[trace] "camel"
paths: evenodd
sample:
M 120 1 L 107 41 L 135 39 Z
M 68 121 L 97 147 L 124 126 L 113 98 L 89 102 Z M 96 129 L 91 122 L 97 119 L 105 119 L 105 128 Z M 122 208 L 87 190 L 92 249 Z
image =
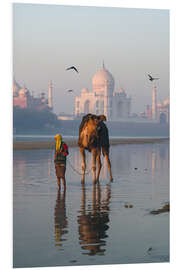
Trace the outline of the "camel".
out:
M 110 181 L 113 181 L 112 173 L 111 169 L 111 165 L 109 157 L 109 137 L 108 130 L 104 122 L 105 120 L 106 122 L 106 117 L 103 115 L 86 114 L 82 119 L 79 129 L 79 138 L 78 143 L 82 160 L 82 177 L 81 181 L 83 184 L 85 180 L 86 162 L 85 150 L 87 150 L 92 153 L 92 170 L 93 182 L 95 183 L 100 180 L 99 179 L 101 168 L 102 167 L 101 160 L 101 151 L 106 160 L 110 176 Z M 97 176 L 96 173 L 96 163 L 97 165 Z

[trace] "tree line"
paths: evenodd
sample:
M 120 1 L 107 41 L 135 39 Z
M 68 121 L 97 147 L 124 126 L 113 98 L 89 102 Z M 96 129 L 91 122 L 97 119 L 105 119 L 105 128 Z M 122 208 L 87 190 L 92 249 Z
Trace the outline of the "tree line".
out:
M 21 109 L 23 108 L 15 107 L 13 109 L 13 129 L 17 131 L 30 131 L 43 130 L 41 131 L 47 130 L 49 131 L 56 128 L 60 128 L 61 124 L 59 119 L 58 121 L 56 114 L 52 113 L 51 111 L 45 110 L 39 110 L 39 111 L 27 108 Z

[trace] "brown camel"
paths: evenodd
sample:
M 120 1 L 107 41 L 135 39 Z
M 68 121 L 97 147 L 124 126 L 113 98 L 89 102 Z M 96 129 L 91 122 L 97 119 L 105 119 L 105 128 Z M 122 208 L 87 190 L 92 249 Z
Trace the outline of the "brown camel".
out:
M 93 158 L 92 159 L 92 166 L 93 182 L 99 181 L 99 177 L 102 165 L 101 162 L 101 150 L 105 157 L 109 171 L 110 177 L 110 181 L 114 180 L 113 179 L 112 176 L 110 159 L 109 158 L 109 137 L 108 130 L 106 126 L 103 121 L 106 121 L 106 117 L 103 115 L 99 115 L 99 116 L 92 114 L 88 114 L 83 117 L 83 118 L 79 128 L 79 137 L 78 144 L 80 149 L 80 153 L 82 158 L 82 182 L 86 181 L 85 180 L 86 163 L 85 150 L 87 150 L 92 153 Z M 96 162 L 97 164 L 97 177 L 96 174 Z

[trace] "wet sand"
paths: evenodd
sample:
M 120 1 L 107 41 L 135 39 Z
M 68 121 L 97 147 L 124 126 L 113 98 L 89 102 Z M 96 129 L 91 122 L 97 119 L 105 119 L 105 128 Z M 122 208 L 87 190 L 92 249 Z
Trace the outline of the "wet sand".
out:
M 53 149 L 54 147 L 54 141 L 14 141 L 13 144 L 13 150 L 24 150 L 43 149 Z M 165 142 L 169 141 L 169 138 L 110 138 L 110 145 L 129 144 L 137 144 L 152 143 L 156 143 Z M 78 146 L 77 139 L 71 138 L 67 139 L 66 138 L 66 143 L 67 143 L 69 147 L 76 147 Z
M 114 182 L 109 182 L 109 175 L 105 158 L 102 157 L 102 166 L 99 183 L 93 186 L 91 173 L 86 175 L 85 184 L 81 186 L 81 159 L 78 147 L 70 147 L 66 173 L 66 194 L 62 188 L 61 193 L 58 192 L 53 157 L 52 149 L 14 151 L 13 160 L 13 267 L 40 267 L 116 264 L 149 263 L 169 262 L 169 213 L 168 209 L 169 195 L 169 141 L 160 143 L 122 144 L 110 147 L 110 157 Z M 87 151 L 87 172 L 91 166 L 91 156 Z

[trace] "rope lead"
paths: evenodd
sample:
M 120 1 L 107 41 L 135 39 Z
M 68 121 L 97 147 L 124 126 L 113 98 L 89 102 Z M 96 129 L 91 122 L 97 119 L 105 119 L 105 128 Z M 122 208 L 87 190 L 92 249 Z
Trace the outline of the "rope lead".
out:
M 72 169 L 78 174 L 80 175 L 84 175 L 82 172 L 81 174 L 78 170 L 77 171 L 68 159 L 67 160 L 67 161 Z M 90 169 L 86 172 L 85 173 L 85 175 L 89 174 L 91 171 L 91 169 Z

